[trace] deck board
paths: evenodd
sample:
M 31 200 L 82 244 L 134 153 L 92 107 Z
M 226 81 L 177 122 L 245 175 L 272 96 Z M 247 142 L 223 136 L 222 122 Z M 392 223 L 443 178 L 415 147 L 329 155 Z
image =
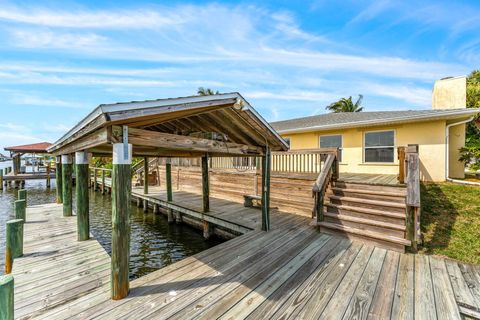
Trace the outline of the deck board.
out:
M 319 233 L 315 228 L 309 226 L 309 218 L 283 212 L 272 212 L 272 231 L 264 232 L 259 230 L 260 210 L 256 208 L 244 208 L 242 204 L 223 199 L 213 200 L 220 206 L 211 210 L 224 218 L 254 229 L 242 235 L 132 281 L 129 297 L 119 301 L 110 301 L 110 258 L 96 240 L 81 242 L 76 241 L 76 217 L 63 217 L 61 206 L 53 204 L 29 207 L 27 211 L 28 222 L 25 226 L 25 256 L 15 260 L 13 269 L 15 280 L 16 318 L 53 319 L 122 319 L 126 318 L 145 319 L 210 319 L 215 318 L 234 319 L 305 319 L 326 318 L 330 319 L 432 318 L 468 314 L 476 316 L 480 305 L 480 279 L 477 266 L 430 256 L 403 254 L 373 247 L 338 237 Z M 198 194 L 186 193 L 184 199 L 179 192 L 175 201 L 187 200 L 192 207 L 201 201 Z

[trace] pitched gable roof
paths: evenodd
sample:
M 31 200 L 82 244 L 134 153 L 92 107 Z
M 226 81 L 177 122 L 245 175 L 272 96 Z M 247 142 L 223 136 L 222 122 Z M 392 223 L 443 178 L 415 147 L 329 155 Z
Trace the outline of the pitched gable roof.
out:
M 287 133 L 328 130 L 344 128 L 401 123 L 428 121 L 444 119 L 450 119 L 465 118 L 480 113 L 480 109 L 466 109 L 423 110 L 395 111 L 361 112 L 331 113 L 306 117 L 274 122 L 271 123 L 272 127 L 280 133 Z

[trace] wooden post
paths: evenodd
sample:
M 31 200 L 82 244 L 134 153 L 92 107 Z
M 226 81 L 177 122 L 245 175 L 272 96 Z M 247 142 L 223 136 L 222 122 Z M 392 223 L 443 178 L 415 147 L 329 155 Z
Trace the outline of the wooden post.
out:
M 5 257 L 5 273 L 9 274 L 12 272 L 13 262 L 14 258 L 21 257 L 23 254 L 23 233 L 24 221 L 21 219 L 16 219 L 7 221 L 6 226 L 6 234 Z
M 85 151 L 75 152 L 76 178 L 76 203 L 77 225 L 77 237 L 78 241 L 84 241 L 89 239 L 89 195 L 88 186 L 89 154 Z
M 203 223 L 203 235 L 205 239 L 209 239 L 211 236 L 213 232 L 211 224 L 207 221 L 204 220 Z
M 202 184 L 203 204 L 203 212 L 208 212 L 209 210 L 209 165 L 208 167 L 209 159 L 208 154 L 205 154 L 202 158 Z
M 63 203 L 62 190 L 62 171 L 61 156 L 57 156 L 56 159 L 56 203 L 59 204 Z
M 265 150 L 265 154 L 262 158 L 262 231 L 269 231 L 270 227 L 270 210 L 269 206 L 270 200 L 270 160 L 271 154 L 268 145 Z
M 25 223 L 26 221 L 26 200 L 22 200 L 16 200 L 14 203 L 15 218 L 18 219 L 22 219 Z
M 132 145 L 125 143 L 117 143 L 113 145 L 112 195 L 112 244 L 111 267 L 111 299 L 118 300 L 128 296 L 129 286 L 130 226 L 130 216 L 129 212 L 131 189 L 131 173 L 132 151 Z M 128 135 L 124 135 L 124 142 L 128 141 Z
M 95 168 L 93 168 L 93 190 L 96 191 L 97 189 L 97 169 Z
M 4 173 L 3 169 L 0 169 L 0 191 L 3 190 L 3 171 Z
M 50 162 L 47 163 L 46 172 L 47 176 L 46 181 L 46 187 L 49 188 L 50 188 L 51 184 L 50 171 Z
M 171 159 L 169 158 L 167 158 L 166 165 L 166 183 L 167 197 L 167 201 L 169 201 L 169 202 L 173 200 L 172 186 L 171 169 Z
M 104 194 L 105 194 L 105 170 L 102 170 L 102 182 L 101 193 Z
M 144 157 L 144 194 L 147 195 L 148 193 L 149 168 L 148 157 Z M 143 210 L 145 213 L 148 212 L 148 201 L 145 199 L 144 198 L 143 205 Z
M 315 196 L 316 212 L 317 222 L 320 222 L 324 220 L 324 215 L 323 217 L 324 209 L 324 194 L 321 192 L 315 192 Z
M 63 216 L 67 217 L 68 216 L 72 216 L 72 185 L 73 187 L 72 178 L 72 171 L 73 167 L 71 155 L 61 155 L 62 167 L 62 186 L 63 212 Z
M 27 193 L 26 189 L 21 189 L 19 190 L 18 191 L 18 199 L 21 200 L 25 200 L 25 208 L 27 205 Z
M 0 319 L 9 320 L 14 320 L 14 280 L 13 276 L 9 275 L 0 276 Z
M 400 184 L 406 183 L 405 182 L 405 147 L 398 147 L 397 151 L 399 164 L 399 171 L 398 180 Z

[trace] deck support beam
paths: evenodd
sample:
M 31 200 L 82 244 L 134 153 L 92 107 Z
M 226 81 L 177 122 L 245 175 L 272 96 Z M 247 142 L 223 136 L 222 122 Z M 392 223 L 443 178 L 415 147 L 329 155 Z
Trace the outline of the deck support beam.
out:
M 77 225 L 77 231 L 78 241 L 84 241 L 89 239 L 89 193 L 88 189 L 89 179 L 89 154 L 85 151 L 81 151 L 75 153 L 76 177 L 76 203 Z
M 67 154 L 61 156 L 62 168 L 62 189 L 63 211 L 63 216 L 67 217 L 68 216 L 72 216 L 72 170 L 73 168 L 71 155 Z
M 128 295 L 129 287 L 130 226 L 130 216 L 129 212 L 131 189 L 131 174 L 132 148 L 131 144 L 125 143 L 115 143 L 113 147 L 112 193 L 112 244 L 111 267 L 111 296 L 113 300 L 119 300 L 124 298 Z
M 148 193 L 148 184 L 149 172 L 149 168 L 148 157 L 144 157 L 144 194 L 147 195 Z M 148 202 L 145 198 L 143 204 L 143 210 L 145 213 L 148 212 Z
M 270 162 L 271 154 L 270 149 L 267 145 L 265 152 L 265 156 L 262 157 L 262 227 L 261 227 L 263 231 L 270 231 L 270 172 L 271 160 Z
M 201 161 L 202 165 L 202 185 L 203 205 L 203 212 L 208 212 L 209 210 L 209 169 L 208 165 L 209 159 L 208 154 L 206 154 L 202 157 Z

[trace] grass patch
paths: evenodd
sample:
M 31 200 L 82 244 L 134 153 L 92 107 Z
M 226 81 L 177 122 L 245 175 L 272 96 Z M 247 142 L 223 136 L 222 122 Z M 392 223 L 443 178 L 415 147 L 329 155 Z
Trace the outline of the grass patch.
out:
M 458 260 L 471 263 L 480 264 L 480 186 L 463 185 L 451 183 L 442 183 L 438 184 L 423 184 L 421 187 L 421 199 L 422 203 L 421 220 L 421 227 L 424 240 L 423 248 L 420 250 L 425 253 L 446 256 Z

